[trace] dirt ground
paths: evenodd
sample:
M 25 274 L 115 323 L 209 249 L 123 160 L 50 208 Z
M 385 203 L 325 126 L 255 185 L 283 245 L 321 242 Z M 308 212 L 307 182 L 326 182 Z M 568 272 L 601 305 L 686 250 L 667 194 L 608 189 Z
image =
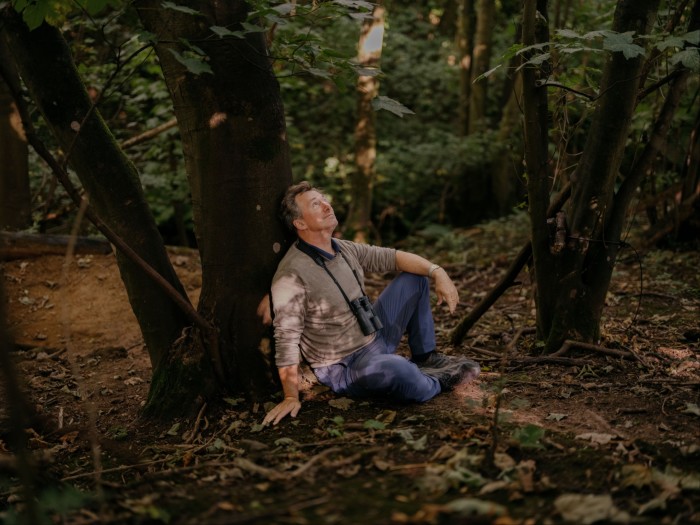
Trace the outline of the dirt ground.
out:
M 221 406 L 203 406 L 197 418 L 158 424 L 138 418 L 149 389 L 150 363 L 112 255 L 46 256 L 2 263 L 10 327 L 16 346 L 13 357 L 29 398 L 39 414 L 28 431 L 30 448 L 38 468 L 37 503 L 46 523 L 291 523 L 441 524 L 446 523 L 700 523 L 700 285 L 698 252 L 657 251 L 645 254 L 642 267 L 635 256 L 620 260 L 609 296 L 602 342 L 597 348 L 573 348 L 559 359 L 544 359 L 532 334 L 534 306 L 527 280 L 508 291 L 471 331 L 462 346 L 453 349 L 444 342 L 458 320 L 438 308 L 436 322 L 443 352 L 464 354 L 481 362 L 483 373 L 476 381 L 421 405 L 399 405 L 380 400 L 348 400 L 311 385 L 305 390 L 301 414 L 272 429 L 259 426 L 268 404 L 252 403 L 243 398 L 227 398 Z M 462 292 L 461 316 L 467 313 L 501 276 L 511 259 L 505 257 L 482 259 L 474 256 L 465 263 L 444 262 Z M 7 399 L 0 403 L 0 521 L 14 523 L 23 504 L 7 440 Z M 201 281 L 197 252 L 173 249 L 171 259 L 195 305 Z M 376 290 L 383 285 L 384 276 L 373 276 L 369 285 Z

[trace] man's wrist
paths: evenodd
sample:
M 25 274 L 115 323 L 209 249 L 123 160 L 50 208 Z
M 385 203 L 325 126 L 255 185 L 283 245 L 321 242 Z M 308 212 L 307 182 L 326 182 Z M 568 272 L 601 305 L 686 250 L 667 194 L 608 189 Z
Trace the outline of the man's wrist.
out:
M 442 268 L 440 266 L 436 264 L 432 264 L 430 267 L 428 274 L 428 278 L 432 278 L 434 272 Z

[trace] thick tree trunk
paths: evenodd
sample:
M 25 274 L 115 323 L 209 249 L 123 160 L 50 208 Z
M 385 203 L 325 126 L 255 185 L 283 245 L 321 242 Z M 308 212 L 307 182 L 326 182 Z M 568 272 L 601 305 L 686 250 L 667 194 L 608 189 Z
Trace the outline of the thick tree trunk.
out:
M 268 330 L 256 315 L 257 306 L 268 290 L 277 263 L 288 246 L 281 222 L 276 219 L 281 196 L 292 180 L 283 109 L 278 83 L 272 71 L 262 33 L 250 32 L 243 38 L 217 36 L 209 28 L 213 26 L 225 27 L 233 31 L 242 30 L 241 22 L 246 21 L 248 5 L 240 0 L 228 2 L 181 1 L 177 3 L 198 11 L 197 15 L 162 8 L 160 0 L 139 0 L 135 4 L 144 26 L 156 36 L 156 49 L 172 99 L 179 124 L 192 196 L 196 235 L 202 262 L 202 289 L 198 309 L 203 316 L 211 320 L 220 332 L 218 348 L 206 348 L 208 360 L 229 389 L 258 393 L 271 387 L 270 369 L 261 350 L 269 339 Z M 210 375 L 205 359 L 201 358 L 187 369 L 177 360 L 172 361 L 170 372 L 154 379 L 165 392 L 190 382 L 196 394 L 198 366 Z M 173 52 L 183 55 L 187 49 L 182 41 L 188 41 L 205 52 L 212 72 L 194 75 L 175 59 Z M 202 382 L 212 381 L 209 375 Z
M 31 197 L 28 167 L 28 148 L 26 139 L 19 114 L 11 93 L 17 89 L 11 90 L 8 82 L 19 84 L 19 77 L 12 59 L 6 45 L 0 40 L 0 225 L 0 229 L 15 230 L 25 229 L 31 225 Z
M 483 79 L 477 82 L 473 82 L 478 77 L 489 70 L 492 51 L 492 43 L 496 9 L 495 0 L 477 0 L 477 22 L 476 35 L 473 52 L 472 79 L 469 108 L 469 133 L 485 129 L 486 125 L 487 91 L 488 79 Z
M 170 262 L 152 216 L 144 198 L 137 172 L 118 146 L 99 113 L 92 104 L 73 63 L 69 48 L 58 30 L 44 23 L 31 33 L 11 6 L 0 10 L 0 23 L 1 35 L 15 57 L 21 77 L 86 191 L 90 202 L 102 220 L 152 267 L 186 297 Z M 164 362 L 173 342 L 188 323 L 185 315 L 159 287 L 155 286 L 146 273 L 133 262 L 118 251 L 117 260 L 132 308 L 139 323 L 154 369 Z
M 355 242 L 368 242 L 371 226 L 371 215 L 372 197 L 375 174 L 376 146 L 376 136 L 375 113 L 372 107 L 372 100 L 377 96 L 379 89 L 379 81 L 376 75 L 359 75 L 356 88 L 357 98 L 357 121 L 355 127 L 355 170 L 351 178 L 351 201 L 346 225 L 352 233 Z M 377 70 L 381 56 L 383 41 L 385 9 L 379 4 L 374 10 L 372 19 L 368 19 L 363 23 L 358 46 L 358 64 L 369 70 Z
M 569 234 L 566 247 L 557 257 L 557 269 L 549 275 L 556 276 L 556 287 L 547 291 L 548 296 L 543 298 L 542 287 L 538 288 L 538 300 L 552 309 L 543 315 L 541 328 L 545 336 L 547 351 L 555 351 L 567 339 L 589 342 L 598 340 L 603 306 L 619 245 L 622 216 L 613 217 L 627 207 L 623 203 L 617 210 L 613 207 L 614 189 L 619 170 L 639 87 L 639 77 L 644 61 L 643 57 L 625 58 L 621 52 L 612 53 L 605 66 L 600 92 L 586 144 L 578 166 L 572 177 L 572 196 L 569 217 Z M 619 32 L 633 31 L 639 35 L 645 35 L 649 30 L 660 0 L 618 0 L 612 30 Z M 538 247 L 540 257 L 552 259 L 547 246 Z

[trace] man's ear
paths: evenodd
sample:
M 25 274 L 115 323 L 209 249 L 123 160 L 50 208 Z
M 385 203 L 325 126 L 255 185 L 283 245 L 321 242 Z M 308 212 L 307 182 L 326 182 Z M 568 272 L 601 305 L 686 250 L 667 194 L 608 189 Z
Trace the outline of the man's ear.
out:
M 293 222 L 294 227 L 298 230 L 303 230 L 307 229 L 307 225 L 303 219 L 295 219 Z

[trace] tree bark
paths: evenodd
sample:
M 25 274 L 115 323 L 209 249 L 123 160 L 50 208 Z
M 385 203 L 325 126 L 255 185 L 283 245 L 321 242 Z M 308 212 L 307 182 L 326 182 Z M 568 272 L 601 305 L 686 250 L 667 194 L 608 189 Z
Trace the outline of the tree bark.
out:
M 475 21 L 474 0 L 459 0 L 459 6 L 457 36 L 456 40 L 459 57 L 459 120 L 458 129 L 459 135 L 464 136 L 468 135 L 469 131 L 469 122 L 471 90 L 472 86 L 471 79 L 473 52 L 474 27 Z
M 614 205 L 614 188 L 619 171 L 639 88 L 639 80 L 644 61 L 643 57 L 627 58 L 620 52 L 611 54 L 604 68 L 600 91 L 584 150 L 577 168 L 572 177 L 572 197 L 568 223 L 569 233 L 567 246 L 556 258 L 556 269 L 552 273 L 556 287 L 548 290 L 548 296 L 543 299 L 542 288 L 538 287 L 538 300 L 551 309 L 541 316 L 542 323 L 540 327 L 545 337 L 547 351 L 556 351 L 567 338 L 592 343 L 599 338 L 602 310 L 619 245 L 624 203 L 623 197 Z M 642 36 L 649 31 L 660 0 L 618 0 L 612 30 L 620 33 L 630 31 Z M 554 259 L 554 255 L 549 255 L 544 244 L 537 249 L 540 257 Z M 538 311 L 543 307 L 538 304 Z
M 13 7 L 5 7 L 0 12 L 0 25 L 1 35 L 14 55 L 22 79 L 87 193 L 90 202 L 106 225 L 127 243 L 133 250 L 186 298 L 186 294 L 175 274 L 152 216 L 144 198 L 137 172 L 119 148 L 99 113 L 92 104 L 73 63 L 69 48 L 58 30 L 45 23 L 30 32 Z M 154 371 L 163 363 L 173 343 L 187 324 L 187 318 L 163 290 L 154 285 L 147 273 L 121 253 L 117 252 L 117 262 L 132 308 L 139 323 Z
M 547 333 L 554 310 L 554 300 L 553 295 L 557 288 L 554 263 L 549 253 L 549 233 L 547 225 L 547 211 L 551 189 L 551 179 L 548 166 L 548 152 L 547 96 L 546 87 L 538 85 L 538 81 L 546 77 L 546 70 L 526 65 L 522 70 L 522 96 L 524 116 L 524 133 L 528 196 L 531 225 L 531 239 L 533 250 L 533 267 L 537 313 L 537 326 L 540 337 Z M 545 21 L 547 4 L 546 0 L 525 0 L 523 14 L 523 45 L 528 46 L 548 40 L 548 28 Z M 542 16 L 538 17 L 538 11 Z
M 357 118 L 354 135 L 355 143 L 355 170 L 351 177 L 351 199 L 347 222 L 355 242 L 368 242 L 371 226 L 372 195 L 375 176 L 376 144 L 376 134 L 375 113 L 372 107 L 372 100 L 377 96 L 379 89 L 379 81 L 376 75 L 359 75 L 356 88 L 357 98 Z M 358 64 L 367 69 L 377 72 L 382 50 L 385 16 L 385 8 L 378 4 L 374 10 L 372 19 L 368 19 L 363 22 L 358 48 Z
M 28 157 L 28 147 L 18 110 L 14 102 L 8 82 L 15 83 L 15 92 L 19 85 L 19 75 L 5 43 L 0 40 L 0 110 L 0 228 L 10 230 L 18 230 L 28 228 L 31 224 L 31 194 L 29 180 Z
M 248 5 L 241 0 L 216 3 L 191 0 L 177 3 L 198 11 L 197 15 L 162 8 L 160 0 L 138 0 L 135 5 L 145 28 L 156 35 L 156 49 L 179 123 L 192 197 L 196 237 L 202 263 L 202 288 L 198 310 L 219 328 L 219 346 L 205 349 L 206 359 L 202 355 L 187 369 L 179 359 L 172 360 L 168 373 L 154 379 L 165 395 L 169 392 L 183 393 L 188 382 L 191 396 L 213 379 L 206 363 L 211 362 L 229 389 L 257 394 L 267 391 L 271 385 L 269 364 L 260 349 L 269 346 L 269 330 L 256 315 L 258 305 L 267 291 L 278 262 L 288 246 L 288 239 L 277 216 L 278 206 L 285 189 L 291 182 L 291 172 L 283 109 L 278 83 L 272 71 L 263 33 L 250 32 L 243 38 L 219 37 L 210 30 L 210 26 L 223 26 L 233 31 L 242 30 L 241 22 L 246 21 Z M 177 61 L 172 52 L 185 54 L 187 41 L 202 49 L 213 73 L 193 74 Z M 204 370 L 205 377 L 197 381 L 198 366 Z M 197 351 L 197 338 L 192 338 L 191 351 Z
M 486 128 L 487 89 L 488 85 L 488 79 L 482 79 L 475 83 L 475 79 L 489 70 L 492 50 L 493 30 L 495 26 L 495 15 L 496 9 L 495 0 L 477 0 L 477 22 L 476 35 L 473 52 L 472 83 L 469 107 L 469 134 Z

